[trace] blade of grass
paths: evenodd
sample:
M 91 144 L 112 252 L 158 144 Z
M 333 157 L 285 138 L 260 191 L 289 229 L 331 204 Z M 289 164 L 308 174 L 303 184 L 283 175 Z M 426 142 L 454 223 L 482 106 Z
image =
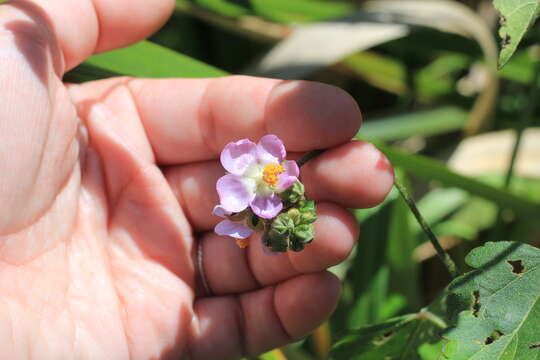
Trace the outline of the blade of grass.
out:
M 527 216 L 536 215 L 540 214 L 540 204 L 531 201 L 520 196 L 515 195 L 506 190 L 491 186 L 474 179 L 459 174 L 452 171 L 441 162 L 420 155 L 410 154 L 395 148 L 377 143 L 377 147 L 389 158 L 393 165 L 401 167 L 413 176 L 428 180 L 435 180 L 448 187 L 458 187 L 470 193 L 489 200 L 504 208 L 509 208 L 519 214 Z
M 403 115 L 391 116 L 378 120 L 368 121 L 364 122 L 361 130 L 357 136 L 358 137 L 370 140 L 389 141 L 404 139 L 414 135 L 429 136 L 460 130 L 465 126 L 468 120 L 468 113 L 464 110 L 458 107 L 450 106 L 446 106 L 435 109 L 417 112 Z
M 217 77 L 226 75 L 227 73 L 221 70 L 164 47 L 147 41 L 143 41 L 129 47 L 95 55 L 86 60 L 86 64 L 112 72 L 132 76 L 153 78 L 174 77 Z

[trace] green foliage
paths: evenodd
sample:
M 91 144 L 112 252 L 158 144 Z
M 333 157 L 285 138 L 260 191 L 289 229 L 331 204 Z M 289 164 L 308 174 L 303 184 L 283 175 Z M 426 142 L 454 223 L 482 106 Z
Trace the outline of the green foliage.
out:
M 455 325 L 443 335 L 445 340 L 453 350 L 447 354 L 447 359 L 520 359 L 527 360 L 537 358 L 540 347 L 539 343 L 540 309 L 539 299 L 540 289 L 540 250 L 529 245 L 512 242 L 488 243 L 474 250 L 466 257 L 466 261 L 474 270 L 452 282 L 449 287 L 448 304 L 448 312 Z
M 418 313 L 405 315 L 387 320 L 381 323 L 351 330 L 332 346 L 331 359 L 372 360 L 388 359 L 403 360 L 423 360 L 422 352 L 425 352 L 425 346 L 431 345 L 439 349 L 436 344 L 440 341 L 439 334 L 446 323 L 427 308 Z
M 318 21 L 342 16 L 352 11 L 354 7 L 346 3 L 330 1 L 314 0 L 274 0 L 270 1 L 264 0 L 245 0 L 241 1 L 219 0 L 177 0 L 177 7 L 184 7 L 190 3 L 215 12 L 221 15 L 234 18 L 238 18 L 247 15 L 256 15 L 280 23 L 305 22 Z
M 540 0 L 494 0 L 494 5 L 500 13 L 501 17 L 501 25 L 499 33 L 502 40 L 501 49 L 499 60 L 499 69 L 505 65 L 516 50 L 519 43 L 527 31 L 539 15 L 540 5 Z
M 118 75 L 125 75 L 152 78 L 177 77 L 216 77 L 226 75 L 225 72 L 216 68 L 156 44 L 147 41 L 143 41 L 129 47 L 108 52 L 90 57 L 84 63 L 67 74 L 67 81 L 78 82 L 105 78 Z
M 465 359 L 503 359 L 512 360 L 537 358 L 540 345 L 537 331 L 540 324 L 540 307 L 538 299 L 540 292 L 540 250 L 531 246 L 514 242 L 496 242 L 474 249 L 466 258 L 466 263 L 475 269 L 454 280 L 449 286 L 444 297 L 436 301 L 429 307 L 415 314 L 410 314 L 387 320 L 377 324 L 351 329 L 336 342 L 332 350 L 333 359 L 446 359 L 450 360 Z
M 461 108 L 450 106 L 446 106 L 435 109 L 388 117 L 378 120 L 365 122 L 358 136 L 370 140 L 388 141 L 395 140 L 404 139 L 414 135 L 426 136 L 430 136 L 463 129 L 468 119 L 468 113 Z
M 540 210 L 540 204 L 533 202 L 504 190 L 485 184 L 477 180 L 455 173 L 439 162 L 419 155 L 408 154 L 402 151 L 392 147 L 379 145 L 379 147 L 392 162 L 394 165 L 399 166 L 416 176 L 430 180 L 437 180 L 444 186 L 458 187 L 472 194 L 477 195 L 490 200 L 502 207 L 511 209 L 525 216 L 538 215 Z

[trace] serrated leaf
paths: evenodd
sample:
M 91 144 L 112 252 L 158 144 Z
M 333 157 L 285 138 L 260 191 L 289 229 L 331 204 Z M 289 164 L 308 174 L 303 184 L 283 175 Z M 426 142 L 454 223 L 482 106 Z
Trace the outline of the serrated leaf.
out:
M 537 18 L 540 7 L 540 0 L 494 0 L 494 5 L 501 15 L 501 26 L 499 32 L 502 41 L 498 67 L 502 68 L 514 53 L 519 43 L 529 28 Z
M 463 359 L 486 360 L 528 360 L 540 358 L 540 274 L 540 250 L 526 244 L 513 242 L 495 242 L 475 249 L 466 257 L 466 261 L 474 270 L 454 280 L 449 287 L 447 301 L 449 315 L 456 325 L 444 334 L 447 344 L 451 344 L 454 352 L 446 357 L 451 360 Z

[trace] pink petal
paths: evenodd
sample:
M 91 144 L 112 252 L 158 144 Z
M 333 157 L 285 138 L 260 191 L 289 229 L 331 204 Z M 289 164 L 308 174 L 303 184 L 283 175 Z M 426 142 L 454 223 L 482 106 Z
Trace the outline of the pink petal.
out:
M 295 161 L 284 161 L 281 165 L 284 167 L 285 171 L 278 175 L 278 181 L 276 185 L 276 189 L 281 191 L 285 190 L 291 186 L 297 181 L 299 174 L 299 167 Z
M 230 212 L 225 210 L 222 205 L 216 205 L 211 213 L 219 217 L 223 217 L 222 218 L 232 214 Z
M 257 155 L 259 162 L 263 164 L 274 163 L 280 163 L 284 159 L 286 155 L 286 151 L 284 146 L 281 140 L 275 135 L 270 134 L 262 137 L 259 141 L 257 145 Z
M 258 216 L 262 218 L 269 219 L 273 218 L 279 214 L 283 207 L 282 201 L 278 195 L 274 193 L 270 195 L 266 196 L 262 196 L 258 195 L 251 201 L 250 206 L 254 213 Z
M 231 142 L 226 145 L 221 153 L 220 160 L 223 167 L 229 172 L 236 175 L 243 175 L 248 168 L 257 160 L 257 145 L 249 140 L 247 139 L 243 139 L 236 142 Z
M 223 220 L 215 226 L 215 233 L 222 236 L 229 236 L 238 239 L 243 239 L 247 238 L 251 236 L 253 232 L 253 230 L 246 226 L 240 223 L 227 220 Z
M 229 212 L 240 212 L 247 208 L 247 207 L 255 195 L 251 188 L 246 185 L 246 183 L 242 177 L 235 175 L 229 174 L 218 179 L 216 186 L 222 209 Z

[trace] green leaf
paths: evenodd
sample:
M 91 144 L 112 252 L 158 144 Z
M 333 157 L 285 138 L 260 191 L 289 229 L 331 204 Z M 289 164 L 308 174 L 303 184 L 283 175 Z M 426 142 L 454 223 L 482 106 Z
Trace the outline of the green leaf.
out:
M 80 83 L 95 80 L 102 79 L 119 76 L 121 76 L 124 74 L 117 72 L 108 70 L 88 63 L 82 63 L 80 65 L 63 75 L 63 81 L 71 83 Z
M 363 124 L 362 128 L 357 136 L 363 138 L 371 140 L 388 141 L 404 139 L 413 135 L 429 136 L 458 130 L 462 129 L 467 122 L 468 118 L 468 113 L 464 110 L 458 107 L 450 106 L 444 106 L 436 109 L 394 116 L 372 121 L 367 121 Z
M 404 63 L 388 56 L 382 55 L 378 53 L 370 51 L 365 51 L 348 56 L 342 60 L 341 64 L 357 74 L 370 84 L 377 87 L 396 94 L 403 94 L 408 91 L 407 78 L 407 69 Z
M 466 257 L 466 261 L 474 270 L 454 280 L 449 287 L 447 301 L 449 314 L 456 325 L 444 334 L 445 341 L 455 349 L 448 359 L 470 359 L 479 360 L 506 359 L 525 360 L 536 359 L 540 357 L 540 286 L 540 250 L 525 244 L 513 242 L 495 242 L 475 249 Z
M 263 360 L 286 360 L 285 356 L 283 354 L 280 349 L 276 349 L 271 351 L 270 351 L 260 355 L 258 359 Z
M 434 344 L 439 342 L 439 330 L 446 325 L 439 317 L 429 310 L 424 310 L 416 314 L 410 314 L 388 320 L 382 323 L 351 330 L 332 347 L 331 358 L 338 360 L 344 359 L 373 360 L 389 359 L 396 360 L 421 360 L 419 349 L 425 344 Z
M 381 316 L 383 307 L 388 295 L 389 269 L 386 259 L 388 236 L 388 224 L 390 219 L 392 204 L 394 203 L 397 191 L 391 196 L 394 200 L 386 201 L 378 207 L 378 211 L 367 217 L 363 217 L 362 226 L 362 238 L 361 245 L 356 246 L 351 262 L 351 266 L 345 280 L 345 288 L 349 290 L 343 298 L 344 306 L 338 307 L 337 318 L 341 317 L 342 322 L 334 326 L 339 329 L 362 326 L 384 320 Z M 356 211 L 357 215 L 366 213 L 366 210 Z
M 94 70 L 98 68 L 110 73 L 115 73 L 132 76 L 153 78 L 174 77 L 215 77 L 227 75 L 227 73 L 216 68 L 198 61 L 189 57 L 148 41 L 143 41 L 126 48 L 111 51 L 101 54 L 93 56 L 86 60 L 85 64 L 91 65 Z
M 438 188 L 429 192 L 417 202 L 417 206 L 420 212 L 429 225 L 433 225 L 436 224 L 465 204 L 469 200 L 470 196 L 464 190 L 456 188 Z M 412 221 L 414 233 L 418 234 L 422 231 L 421 228 L 416 221 Z M 411 220 L 415 219 L 413 214 L 408 214 Z
M 406 315 L 391 319 L 379 324 L 362 327 L 353 330 L 347 335 L 343 337 L 332 347 L 331 358 L 336 359 L 353 359 L 370 352 L 375 352 L 383 345 L 390 342 L 386 347 L 391 347 L 394 339 L 393 335 L 407 326 L 417 319 L 414 313 Z
M 512 56 L 512 61 L 506 64 L 503 69 L 498 72 L 499 77 L 523 84 L 530 84 L 534 73 L 534 68 L 537 60 L 535 55 L 531 48 L 526 48 L 517 52 Z
M 292 23 L 318 21 L 339 17 L 344 15 L 352 11 L 354 7 L 348 4 L 339 2 L 331 2 L 320 0 L 296 0 L 292 1 L 286 0 L 249 0 L 241 1 L 219 0 L 177 0 L 177 9 L 183 10 L 189 3 L 193 3 L 199 6 L 227 17 L 237 18 L 248 15 L 256 15 L 280 23 Z
M 501 17 L 501 25 L 499 34 L 502 39 L 502 46 L 500 54 L 498 67 L 502 68 L 510 58 L 516 50 L 519 43 L 529 28 L 537 18 L 540 7 L 540 0 L 494 0 L 494 5 L 500 13 Z
M 501 189 L 485 184 L 480 181 L 461 175 L 452 171 L 441 162 L 419 155 L 409 154 L 395 148 L 378 144 L 379 149 L 389 158 L 393 165 L 401 167 L 410 174 L 430 181 L 435 180 L 448 187 L 457 187 L 467 191 L 472 194 L 482 197 L 491 201 L 503 208 L 509 208 L 522 215 L 527 216 L 539 215 L 540 211 L 540 204 L 530 201 L 527 199 L 513 194 L 505 190 Z

